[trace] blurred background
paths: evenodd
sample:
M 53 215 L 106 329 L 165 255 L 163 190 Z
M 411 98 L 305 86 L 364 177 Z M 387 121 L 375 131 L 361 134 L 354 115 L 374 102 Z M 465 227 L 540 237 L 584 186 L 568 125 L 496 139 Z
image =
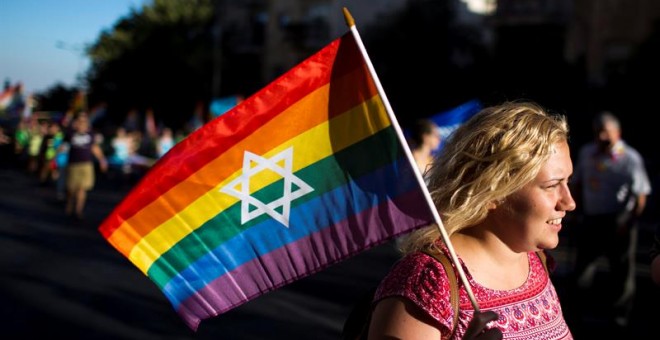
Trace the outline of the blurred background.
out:
M 646 117 L 654 114 L 654 83 L 660 74 L 660 66 L 656 61 L 660 53 L 660 2 L 649 0 L 499 0 L 372 0 L 350 1 L 324 0 L 193 0 L 123 1 L 124 10 L 112 21 L 85 33 L 89 41 L 60 35 L 48 43 L 76 61 L 75 81 L 53 80 L 52 84 L 31 85 L 32 74 L 16 74 L 12 63 L 28 62 L 28 56 L 12 48 L 3 48 L 0 75 L 4 80 L 4 92 L 0 115 L 4 121 L 15 119 L 20 110 L 61 113 L 79 106 L 91 111 L 103 110 L 103 118 L 95 120 L 96 127 L 121 125 L 130 115 L 144 115 L 151 110 L 159 126 L 182 127 L 194 118 L 207 120 L 255 92 L 347 30 L 341 10 L 344 5 L 350 10 L 400 123 L 405 126 L 418 117 L 425 117 L 448 110 L 475 98 L 486 105 L 508 99 L 530 99 L 569 116 L 575 144 L 589 137 L 589 120 L 596 111 L 609 109 L 622 117 L 626 139 L 649 159 L 649 166 L 656 170 L 657 152 L 645 138 L 654 132 Z M 45 39 L 37 35 L 26 35 L 21 25 L 56 30 L 60 26 L 94 27 L 84 23 L 100 13 L 108 12 L 101 1 L 83 2 L 77 12 L 77 0 L 41 4 L 30 1 L 1 0 L 0 5 L 1 39 Z M 42 7 L 59 7 L 68 17 L 38 18 L 17 23 L 17 10 L 24 19 L 39 15 Z M 38 71 L 46 76 L 48 63 L 58 57 L 43 52 Z M 23 93 L 10 104 L 10 94 L 16 94 L 21 86 Z

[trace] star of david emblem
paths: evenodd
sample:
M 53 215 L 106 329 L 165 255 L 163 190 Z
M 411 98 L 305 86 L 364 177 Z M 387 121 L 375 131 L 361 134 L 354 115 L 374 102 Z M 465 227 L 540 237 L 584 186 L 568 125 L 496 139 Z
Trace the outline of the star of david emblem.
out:
M 305 195 L 315 190 L 292 172 L 293 146 L 269 158 L 265 158 L 248 151 L 244 151 L 242 174 L 225 186 L 221 188 L 220 192 L 231 195 L 241 200 L 241 223 L 244 224 L 255 218 L 265 213 L 288 228 L 289 224 L 290 209 L 292 201 Z M 266 203 L 254 197 L 250 193 L 250 182 L 251 178 L 264 170 L 269 170 L 274 172 L 283 178 L 283 191 L 281 197 Z M 278 212 L 278 208 L 282 211 Z

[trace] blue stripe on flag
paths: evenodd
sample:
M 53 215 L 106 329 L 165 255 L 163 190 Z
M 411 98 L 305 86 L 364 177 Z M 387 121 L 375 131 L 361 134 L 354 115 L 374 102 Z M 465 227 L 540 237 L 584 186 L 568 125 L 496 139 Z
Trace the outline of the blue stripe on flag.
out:
M 347 218 L 348 214 L 355 214 L 380 204 L 386 200 L 396 197 L 415 189 L 418 185 L 412 175 L 401 174 L 406 168 L 410 171 L 408 160 L 404 158 L 371 173 L 292 209 L 288 229 L 284 229 L 281 223 L 273 219 L 268 219 L 254 226 L 220 245 L 175 276 L 163 287 L 163 291 L 175 308 L 198 290 L 204 287 L 213 280 L 245 263 L 295 241 L 333 225 Z M 396 185 L 382 185 L 382 183 L 392 183 Z M 345 199 L 350 196 L 350 200 Z

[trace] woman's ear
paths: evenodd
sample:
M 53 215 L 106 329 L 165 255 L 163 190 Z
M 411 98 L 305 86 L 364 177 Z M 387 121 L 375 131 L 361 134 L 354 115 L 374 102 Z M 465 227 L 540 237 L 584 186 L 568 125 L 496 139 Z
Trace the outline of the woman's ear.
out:
M 489 210 L 494 210 L 503 204 L 505 200 L 503 199 L 496 199 L 498 200 L 493 200 L 488 203 L 487 208 Z
M 490 210 L 495 210 L 497 207 L 496 201 L 490 201 L 487 206 L 487 209 Z

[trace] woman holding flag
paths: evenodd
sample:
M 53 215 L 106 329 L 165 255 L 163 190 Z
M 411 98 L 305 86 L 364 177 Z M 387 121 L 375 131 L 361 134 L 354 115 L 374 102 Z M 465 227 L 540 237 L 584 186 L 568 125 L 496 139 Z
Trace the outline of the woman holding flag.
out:
M 545 257 L 537 253 L 557 247 L 563 217 L 576 206 L 568 187 L 568 180 L 573 171 L 568 144 L 568 126 L 564 117 L 551 115 L 534 103 L 506 103 L 484 109 L 458 128 L 448 140 L 427 173 L 429 190 L 451 243 L 445 244 L 437 225 L 415 230 L 402 243 L 403 258 L 394 266 L 378 287 L 368 336 L 373 339 L 484 339 L 509 338 L 544 339 L 572 339 L 572 335 L 565 321 L 558 297 L 545 265 Z M 459 298 L 458 321 L 454 324 L 447 273 L 441 264 L 427 253 L 444 252 L 449 258 L 453 246 L 461 267 L 456 270 L 463 280 L 458 280 Z M 469 281 L 469 288 L 461 283 Z M 488 312 L 480 312 L 479 305 Z
M 562 217 L 576 206 L 565 183 L 572 172 L 565 120 L 547 115 L 541 108 L 531 104 L 508 104 L 483 111 L 456 130 L 428 174 L 430 194 L 408 148 L 391 108 L 348 12 L 344 9 L 350 32 L 335 40 L 224 115 L 208 123 L 168 152 L 98 228 L 106 239 L 156 283 L 191 330 L 196 330 L 202 320 L 216 316 L 264 293 L 322 269 L 381 242 L 417 229 L 406 243 L 406 255 L 379 286 L 369 335 L 375 338 L 468 338 L 491 339 L 522 334 L 531 338 L 559 339 L 572 337 L 562 316 L 555 290 L 534 251 L 556 247 Z M 449 251 L 455 264 L 459 262 L 438 212 L 443 214 L 471 281 L 466 278 L 461 266 L 455 267 L 465 285 L 460 288 L 460 313 L 454 334 L 444 267 L 422 251 Z M 490 311 L 481 313 L 471 290 Z M 279 176 L 261 176 L 263 170 Z

